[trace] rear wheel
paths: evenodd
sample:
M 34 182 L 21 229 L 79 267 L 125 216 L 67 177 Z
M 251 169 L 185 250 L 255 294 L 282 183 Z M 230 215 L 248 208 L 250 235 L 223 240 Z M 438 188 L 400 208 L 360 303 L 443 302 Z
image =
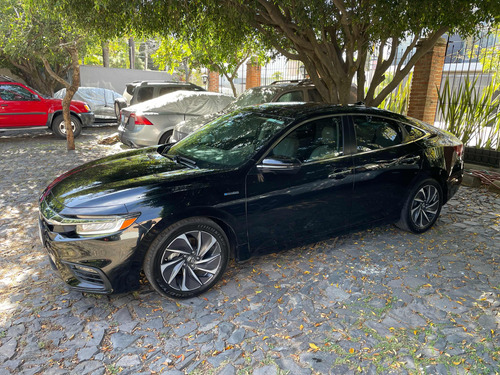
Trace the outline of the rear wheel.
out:
M 151 245 L 145 257 L 144 264 L 144 271 L 153 288 L 161 294 L 177 298 L 187 298 L 196 296 L 210 289 L 222 276 L 228 263 L 229 253 L 229 245 L 227 237 L 221 227 L 211 220 L 203 217 L 197 217 L 182 220 L 161 232 Z
M 63 116 L 62 114 L 55 117 L 52 124 L 52 130 L 54 134 L 60 138 L 66 139 L 66 130 Z M 75 115 L 70 115 L 73 134 L 75 138 L 79 136 L 82 130 L 82 125 L 79 119 Z
M 438 182 L 433 179 L 426 179 L 414 188 L 409 195 L 403 207 L 400 220 L 396 225 L 405 230 L 415 233 L 422 233 L 428 230 L 436 221 L 439 216 L 442 204 L 443 196 L 442 189 Z

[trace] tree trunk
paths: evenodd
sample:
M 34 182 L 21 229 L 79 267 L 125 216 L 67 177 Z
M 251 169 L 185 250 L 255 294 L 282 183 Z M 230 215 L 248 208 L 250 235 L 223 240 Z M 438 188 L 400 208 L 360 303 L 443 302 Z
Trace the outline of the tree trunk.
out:
M 101 43 L 102 49 L 103 67 L 109 67 L 110 60 L 109 55 L 109 43 L 108 41 L 104 41 L 102 42 Z
M 130 69 L 135 69 L 135 42 L 133 37 L 130 37 L 129 40 L 129 55 Z
M 75 150 L 75 146 L 73 130 L 71 124 L 70 106 L 72 98 L 78 89 L 80 85 L 80 66 L 78 62 L 78 51 L 75 45 L 74 47 L 68 48 L 68 52 L 70 53 L 72 62 L 72 70 L 73 68 L 71 83 L 70 85 L 66 87 L 66 94 L 62 102 L 63 110 L 63 115 L 65 123 L 66 132 L 67 138 L 67 151 Z
M 80 84 L 80 67 L 78 59 L 78 50 L 76 44 L 68 46 L 64 47 L 70 55 L 72 63 L 71 66 L 73 71 L 71 83 L 68 82 L 55 73 L 45 57 L 41 56 L 45 68 L 48 73 L 51 76 L 66 88 L 66 94 L 62 102 L 63 112 L 63 116 L 65 124 L 67 143 L 67 150 L 70 151 L 75 150 L 74 136 L 71 124 L 70 103 Z

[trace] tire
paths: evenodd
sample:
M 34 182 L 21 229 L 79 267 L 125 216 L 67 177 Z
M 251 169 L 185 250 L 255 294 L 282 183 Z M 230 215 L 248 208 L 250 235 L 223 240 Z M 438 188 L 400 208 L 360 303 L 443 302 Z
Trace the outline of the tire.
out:
M 229 257 L 229 243 L 226 235 L 220 226 L 208 218 L 196 217 L 182 220 L 170 226 L 160 233 L 153 241 L 145 256 L 143 268 L 147 278 L 155 290 L 161 294 L 176 298 L 188 298 L 196 296 L 206 291 L 219 281 L 226 269 Z
M 422 181 L 411 191 L 403 207 L 400 219 L 396 225 L 400 228 L 413 233 L 423 233 L 432 227 L 439 216 L 443 200 L 443 194 L 441 186 L 436 180 L 430 178 Z
M 58 138 L 66 139 L 66 132 L 63 115 L 62 114 L 55 117 L 52 123 L 52 131 Z M 71 120 L 73 131 L 74 138 L 78 137 L 81 133 L 82 129 L 82 125 L 77 116 L 71 115 Z
M 171 136 L 173 132 L 173 130 L 170 130 L 166 132 L 160 137 L 159 144 L 164 144 L 168 143 Z

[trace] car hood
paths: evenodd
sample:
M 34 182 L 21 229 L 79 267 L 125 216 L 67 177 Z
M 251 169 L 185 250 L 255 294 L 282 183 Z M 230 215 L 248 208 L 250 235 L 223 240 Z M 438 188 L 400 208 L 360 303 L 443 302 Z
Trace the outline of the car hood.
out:
M 153 186 L 165 185 L 158 190 L 166 193 L 182 184 L 182 180 L 186 178 L 210 173 L 214 170 L 191 168 L 176 163 L 158 153 L 156 147 L 150 147 L 118 154 L 93 161 L 82 165 L 62 175 L 52 182 L 41 196 L 41 200 L 49 195 L 60 205 L 66 208 L 107 207 L 116 214 L 126 209 L 125 204 L 141 199 Z

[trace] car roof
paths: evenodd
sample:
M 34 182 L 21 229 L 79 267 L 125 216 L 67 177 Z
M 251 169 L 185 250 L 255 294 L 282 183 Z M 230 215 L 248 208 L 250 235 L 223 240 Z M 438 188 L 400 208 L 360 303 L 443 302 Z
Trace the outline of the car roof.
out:
M 340 105 L 320 103 L 303 102 L 275 103 L 267 103 L 255 106 L 246 107 L 243 110 L 258 112 L 264 115 L 278 116 L 291 118 L 298 120 L 315 116 L 334 114 L 369 114 L 382 116 L 391 118 L 397 121 L 401 121 L 407 119 L 405 116 L 385 110 L 373 107 L 367 107 L 361 104 L 347 105 Z

